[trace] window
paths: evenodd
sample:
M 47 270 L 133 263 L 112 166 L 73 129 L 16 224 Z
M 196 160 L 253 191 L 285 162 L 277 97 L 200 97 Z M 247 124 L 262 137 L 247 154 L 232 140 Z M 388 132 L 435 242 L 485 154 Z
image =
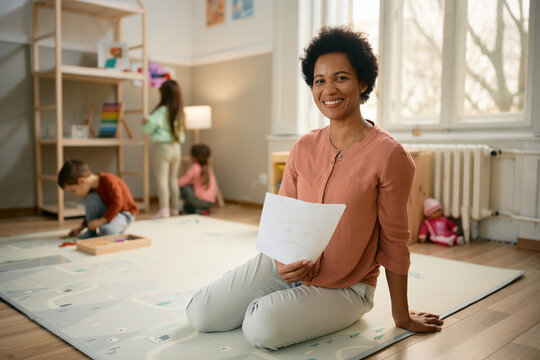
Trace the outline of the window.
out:
M 401 100 L 396 105 L 400 108 L 401 116 L 405 118 L 427 119 L 437 117 L 440 111 L 441 97 L 442 57 L 443 37 L 443 10 L 441 1 L 425 0 L 405 0 L 403 3 L 401 25 L 401 47 L 403 56 L 399 59 L 400 77 L 400 86 L 395 89 L 399 91 L 396 98 Z
M 298 58 L 303 54 L 303 48 L 322 26 L 352 23 L 360 30 L 366 33 L 379 59 L 379 75 L 376 86 L 367 103 L 362 106 L 363 117 L 374 120 L 389 130 L 410 130 L 420 126 L 424 130 L 443 130 L 476 129 L 481 131 L 502 128 L 540 128 L 531 121 L 538 106 L 533 104 L 532 88 L 540 70 L 534 69 L 532 61 L 535 50 L 532 35 L 540 25 L 528 18 L 537 5 L 528 0 L 299 0 L 299 17 Z M 297 116 L 297 132 L 301 133 L 326 125 L 327 121 L 314 106 L 300 76 L 299 78 Z
M 528 1 L 510 0 L 503 1 L 481 0 L 468 1 L 467 14 L 467 25 L 464 103 L 466 116 L 473 116 L 481 114 L 514 113 L 522 113 L 524 108 L 526 69 L 528 33 Z
M 359 30 L 366 33 L 368 40 L 372 46 L 375 54 L 379 55 L 379 36 L 380 2 L 377 0 L 353 0 L 353 15 L 354 23 Z M 378 89 L 377 83 L 367 102 L 362 105 L 362 113 L 363 117 L 370 120 L 377 121 L 377 99 Z
M 386 127 L 393 129 L 408 129 L 418 125 L 433 129 L 482 128 L 497 126 L 512 127 L 530 125 L 525 115 L 527 92 L 529 13 L 529 0 L 476 0 L 464 1 L 420 0 L 386 1 L 382 0 L 380 28 L 381 35 L 380 56 L 381 69 L 379 80 L 382 84 L 379 110 L 378 114 Z

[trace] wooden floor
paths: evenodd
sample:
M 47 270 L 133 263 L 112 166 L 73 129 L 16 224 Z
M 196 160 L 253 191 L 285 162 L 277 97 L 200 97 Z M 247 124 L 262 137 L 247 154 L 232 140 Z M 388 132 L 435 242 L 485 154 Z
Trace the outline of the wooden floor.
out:
M 517 249 L 514 245 L 485 241 L 481 241 L 458 247 L 450 248 L 429 244 L 414 244 L 410 247 L 412 252 L 496 267 L 526 270 L 525 276 L 494 294 L 446 318 L 442 332 L 428 335 L 415 335 L 386 348 L 367 359 L 458 359 L 462 360 L 477 359 L 502 360 L 513 359 L 540 359 L 540 252 Z M 0 359 L 83 359 L 87 357 L 76 349 L 3 302 L 0 305 Z M 10 219 L 0 219 L 0 236 L 4 236 L 60 229 L 69 229 L 76 226 L 81 219 L 71 219 L 60 225 L 53 217 L 35 216 L 29 216 Z M 224 208 L 214 208 L 211 217 L 257 225 L 260 218 L 260 207 L 227 204 Z M 136 219 L 146 219 L 149 215 L 141 214 Z

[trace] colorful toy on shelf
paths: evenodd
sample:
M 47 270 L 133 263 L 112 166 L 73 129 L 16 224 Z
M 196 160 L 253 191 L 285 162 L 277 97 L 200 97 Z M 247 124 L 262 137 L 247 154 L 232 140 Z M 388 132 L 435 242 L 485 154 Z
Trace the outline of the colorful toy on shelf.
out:
M 99 131 L 99 137 L 104 138 L 115 138 L 117 134 L 118 124 L 120 118 L 123 114 L 123 104 L 118 102 L 112 103 L 104 103 L 102 108 L 101 115 L 101 121 Z
M 160 88 L 163 82 L 170 80 L 175 79 L 175 74 L 174 69 L 162 65 L 157 63 L 152 62 L 148 62 L 148 82 L 149 86 L 156 88 Z M 142 74 L 142 64 L 139 62 L 133 64 L 132 70 Z M 134 86 L 140 86 L 142 85 L 140 81 L 133 81 Z

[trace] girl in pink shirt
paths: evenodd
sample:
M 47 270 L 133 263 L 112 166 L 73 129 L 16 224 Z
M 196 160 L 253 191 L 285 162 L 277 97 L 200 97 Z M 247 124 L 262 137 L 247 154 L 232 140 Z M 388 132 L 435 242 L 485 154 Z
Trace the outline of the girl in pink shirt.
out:
M 203 144 L 197 144 L 192 146 L 190 151 L 192 164 L 185 174 L 177 180 L 180 188 L 180 197 L 184 200 L 183 209 L 183 213 L 187 214 L 200 213 L 198 214 L 208 215 L 213 204 L 214 204 L 216 197 L 217 183 L 212 170 L 208 163 L 211 153 L 209 147 Z

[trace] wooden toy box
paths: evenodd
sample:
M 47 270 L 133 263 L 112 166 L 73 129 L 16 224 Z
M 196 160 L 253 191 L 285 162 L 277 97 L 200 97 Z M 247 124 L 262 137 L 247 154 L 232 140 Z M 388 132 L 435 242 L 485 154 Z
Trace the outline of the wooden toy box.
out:
M 82 240 L 77 240 L 77 250 L 94 255 L 100 255 L 114 252 L 143 247 L 151 245 L 151 240 L 143 237 L 131 234 L 121 234 L 115 235 L 105 236 Z

